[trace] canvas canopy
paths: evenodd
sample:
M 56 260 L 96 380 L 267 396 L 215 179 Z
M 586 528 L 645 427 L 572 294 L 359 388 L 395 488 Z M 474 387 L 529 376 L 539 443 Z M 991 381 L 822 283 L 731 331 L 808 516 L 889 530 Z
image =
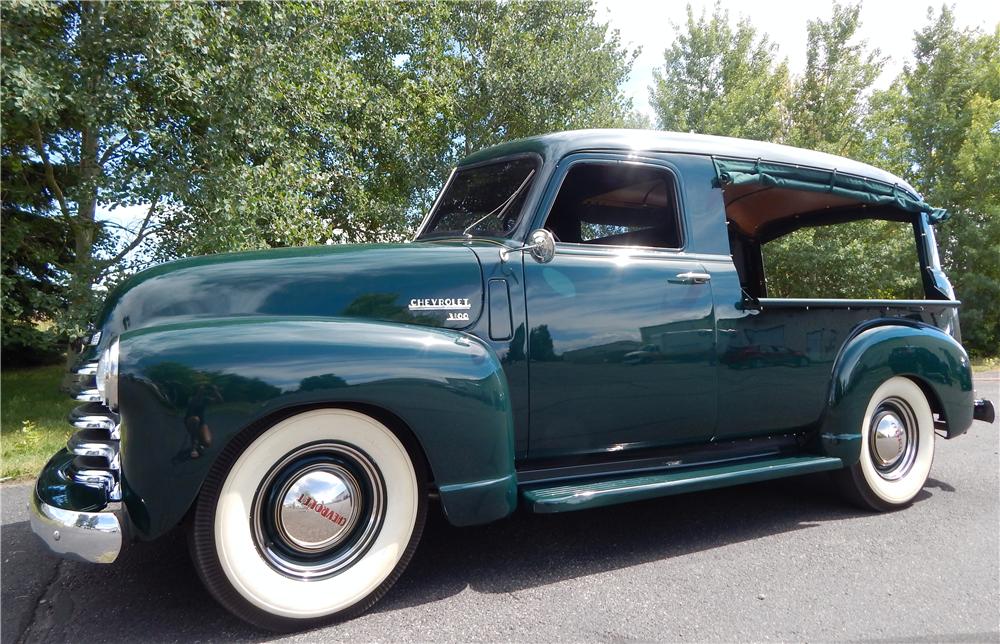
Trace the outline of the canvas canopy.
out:
M 934 224 L 948 219 L 949 213 L 944 209 L 932 207 L 918 196 L 899 186 L 851 174 L 842 174 L 837 171 L 797 166 L 757 160 L 719 158 L 714 156 L 715 169 L 720 187 L 757 186 L 822 193 L 826 193 L 862 204 L 894 207 L 907 212 L 926 213 L 930 223 Z

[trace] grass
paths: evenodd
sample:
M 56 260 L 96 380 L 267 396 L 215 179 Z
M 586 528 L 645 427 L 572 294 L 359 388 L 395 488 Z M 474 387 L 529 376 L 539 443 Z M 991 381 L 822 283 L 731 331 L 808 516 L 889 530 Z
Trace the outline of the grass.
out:
M 983 372 L 987 371 L 1000 370 L 1000 357 L 994 356 L 996 357 L 974 358 L 972 360 L 972 368 L 975 373 Z
M 0 372 L 0 446 L 2 450 L 0 461 L 0 481 L 26 479 L 36 476 L 52 454 L 64 446 L 72 430 L 67 421 L 67 413 L 78 404 L 59 388 L 65 371 L 62 365 L 46 367 L 12 370 Z

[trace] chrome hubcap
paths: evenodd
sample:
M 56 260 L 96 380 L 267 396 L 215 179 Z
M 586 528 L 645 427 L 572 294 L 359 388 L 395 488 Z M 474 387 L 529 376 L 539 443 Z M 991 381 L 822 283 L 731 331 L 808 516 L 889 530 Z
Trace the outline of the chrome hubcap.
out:
M 875 447 L 873 456 L 881 466 L 892 466 L 904 455 L 907 439 L 903 423 L 894 412 L 884 412 L 876 420 L 874 434 Z
M 918 444 L 917 424 L 915 414 L 906 402 L 900 398 L 892 397 L 882 402 L 877 408 L 870 425 L 868 447 L 869 455 L 877 473 L 886 480 L 898 480 L 908 473 L 916 459 Z
M 357 521 L 359 514 L 357 505 L 361 499 L 360 486 L 348 470 L 338 465 L 320 466 L 309 469 L 289 481 L 278 495 L 282 498 L 280 509 L 276 516 L 277 527 L 291 545 L 305 552 L 320 550 L 331 547 L 342 541 L 350 533 Z
M 267 563 L 286 576 L 306 580 L 330 577 L 351 565 L 364 555 L 375 540 L 383 522 L 386 508 L 385 484 L 375 463 L 362 451 L 343 443 L 323 442 L 305 446 L 283 457 L 265 476 L 257 491 L 250 520 L 258 549 Z

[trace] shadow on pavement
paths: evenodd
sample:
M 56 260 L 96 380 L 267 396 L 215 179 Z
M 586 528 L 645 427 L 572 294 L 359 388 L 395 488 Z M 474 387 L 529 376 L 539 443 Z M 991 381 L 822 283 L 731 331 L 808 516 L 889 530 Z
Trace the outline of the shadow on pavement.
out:
M 786 532 L 808 529 L 823 522 L 866 515 L 842 502 L 825 476 L 814 475 L 559 515 L 519 514 L 487 526 L 460 529 L 449 526 L 437 508 L 433 508 L 419 549 L 404 576 L 373 610 L 382 613 L 434 602 L 470 588 L 482 593 L 505 593 L 675 557 Z M 126 550 L 114 566 L 99 566 L 65 562 L 28 634 L 27 641 L 71 639 L 75 641 L 215 639 L 257 641 L 271 637 L 245 625 L 216 604 L 201 584 L 188 556 L 184 534 L 179 530 L 154 543 L 140 543 Z M 14 533 L 28 529 L 26 521 L 3 527 L 4 548 Z M 947 491 L 948 485 L 933 480 L 930 484 Z M 925 488 L 917 502 L 932 495 Z
M 811 528 L 825 521 L 869 515 L 843 502 L 827 476 L 820 474 L 677 496 L 592 510 L 552 515 L 536 515 L 525 512 L 486 526 L 459 529 L 450 526 L 439 512 L 430 517 L 420 548 L 404 576 L 374 610 L 384 611 L 431 602 L 457 593 L 468 587 L 485 593 L 506 593 L 662 560 L 778 534 Z M 917 496 L 917 503 L 933 495 L 925 489 Z

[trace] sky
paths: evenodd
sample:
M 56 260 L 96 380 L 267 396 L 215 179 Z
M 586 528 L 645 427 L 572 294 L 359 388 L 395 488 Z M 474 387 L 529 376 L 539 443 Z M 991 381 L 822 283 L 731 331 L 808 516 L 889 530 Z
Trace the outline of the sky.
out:
M 623 43 L 631 48 L 642 47 L 641 53 L 635 62 L 625 92 L 633 98 L 633 106 L 655 122 L 648 100 L 648 88 L 652 83 L 652 69 L 662 66 L 663 51 L 670 45 L 675 33 L 672 23 L 682 24 L 685 19 L 685 6 L 690 3 L 697 17 L 704 10 L 710 15 L 716 0 L 597 0 L 597 19 L 608 22 L 611 28 L 619 30 Z M 862 6 L 858 38 L 879 49 L 888 59 L 875 87 L 886 88 L 912 57 L 913 33 L 927 24 L 927 6 L 940 7 L 940 2 L 904 0 L 867 0 Z M 832 2 L 801 0 L 764 0 L 756 2 L 741 2 L 734 0 L 720 0 L 721 7 L 728 11 L 733 22 L 742 16 L 747 16 L 759 32 L 766 32 L 777 46 L 779 58 L 787 57 L 792 75 L 801 74 L 805 67 L 807 20 L 819 18 L 828 19 L 832 13 Z M 1000 3 L 993 0 L 959 0 L 953 3 L 956 20 L 960 27 L 977 27 L 991 32 L 1000 21 Z

